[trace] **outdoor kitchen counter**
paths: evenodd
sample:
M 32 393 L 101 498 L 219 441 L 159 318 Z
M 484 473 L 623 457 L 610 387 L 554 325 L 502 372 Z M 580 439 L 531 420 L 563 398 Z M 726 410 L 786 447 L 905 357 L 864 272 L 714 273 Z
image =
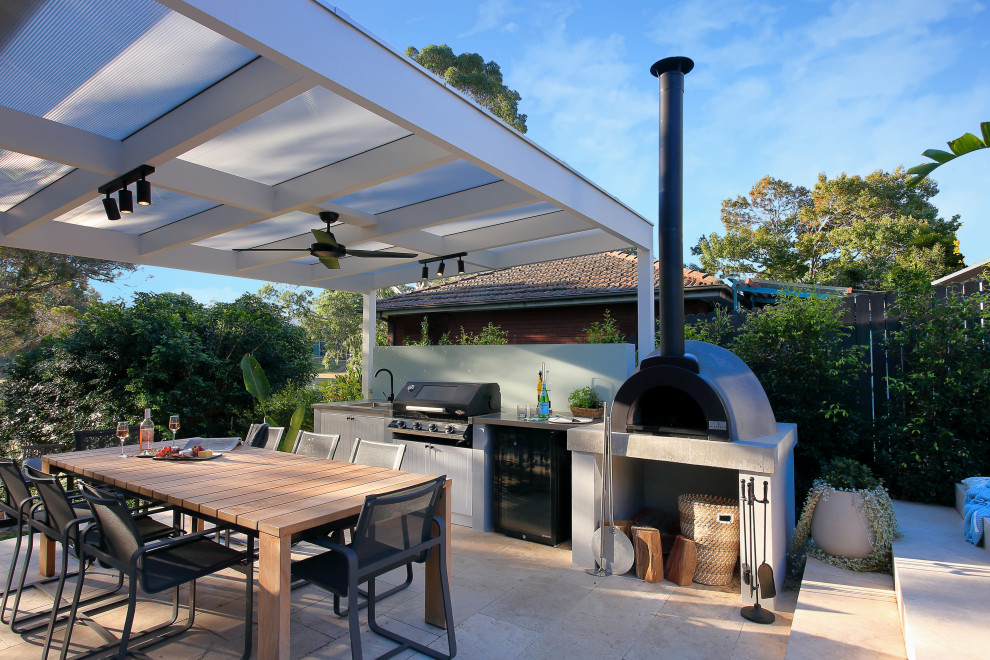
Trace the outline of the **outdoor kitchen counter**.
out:
M 528 420 L 518 419 L 515 413 L 503 412 L 476 416 L 472 418 L 472 423 L 476 424 L 514 426 L 528 428 L 544 428 L 552 430 L 568 430 L 580 426 L 587 426 L 587 424 L 573 423 L 553 423 L 546 420 Z
M 766 474 L 773 474 L 786 463 L 796 443 L 796 435 L 793 424 L 777 424 L 778 433 L 755 440 L 742 440 L 731 442 L 714 441 L 698 438 L 674 437 L 646 434 L 612 433 L 613 454 L 617 456 L 711 467 L 730 468 L 736 470 Z M 602 422 L 579 428 L 569 428 L 567 448 L 573 452 L 601 454 L 604 429 Z
M 382 416 L 391 416 L 392 411 L 392 407 L 391 403 L 385 401 L 371 400 L 318 403 L 310 405 L 313 410 L 322 410 L 330 412 L 352 412 L 362 414 Z

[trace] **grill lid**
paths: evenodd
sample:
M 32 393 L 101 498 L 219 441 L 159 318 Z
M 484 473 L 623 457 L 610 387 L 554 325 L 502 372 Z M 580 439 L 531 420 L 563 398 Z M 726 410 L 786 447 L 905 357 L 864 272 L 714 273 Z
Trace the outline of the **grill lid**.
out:
M 686 341 L 686 356 L 663 356 L 659 350 L 648 355 L 618 390 L 614 399 L 611 421 L 612 432 L 704 437 L 712 440 L 735 441 L 770 435 L 776 432 L 776 420 L 765 392 L 755 375 L 741 359 L 730 351 L 716 345 L 698 341 Z
M 397 416 L 449 418 L 465 419 L 471 416 L 481 415 L 499 411 L 501 407 L 500 389 L 498 383 L 475 383 L 408 381 L 396 395 L 393 404 L 393 414 Z

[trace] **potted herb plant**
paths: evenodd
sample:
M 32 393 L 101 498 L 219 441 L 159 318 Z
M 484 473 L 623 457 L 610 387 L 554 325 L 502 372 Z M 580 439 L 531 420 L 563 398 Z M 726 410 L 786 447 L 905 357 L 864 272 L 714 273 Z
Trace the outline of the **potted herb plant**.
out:
M 889 570 L 891 544 L 897 533 L 897 526 L 890 497 L 881 482 L 866 465 L 854 460 L 840 457 L 827 463 L 809 493 L 795 532 L 792 548 L 799 549 L 807 545 L 807 553 L 829 563 L 854 570 L 869 571 Z
M 568 395 L 568 401 L 571 412 L 575 416 L 596 419 L 603 416 L 604 408 L 604 402 L 594 387 L 589 386 L 582 388 L 576 389 Z

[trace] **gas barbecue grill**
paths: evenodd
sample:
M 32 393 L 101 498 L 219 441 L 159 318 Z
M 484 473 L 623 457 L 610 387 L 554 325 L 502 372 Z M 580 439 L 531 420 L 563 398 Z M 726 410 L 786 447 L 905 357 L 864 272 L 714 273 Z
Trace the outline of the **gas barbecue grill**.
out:
M 466 447 L 472 447 L 472 432 L 471 417 L 500 411 L 501 405 L 500 389 L 498 383 L 471 383 L 408 381 L 397 394 L 393 402 L 393 416 L 388 425 L 394 439 L 414 439 L 442 444 Z

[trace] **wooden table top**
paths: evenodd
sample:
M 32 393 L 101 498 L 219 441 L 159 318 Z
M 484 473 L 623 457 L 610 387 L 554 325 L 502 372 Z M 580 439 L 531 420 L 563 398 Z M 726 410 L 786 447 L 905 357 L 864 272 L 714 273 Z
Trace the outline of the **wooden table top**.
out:
M 203 461 L 160 461 L 144 458 L 119 459 L 120 447 L 47 455 L 42 459 L 50 468 L 72 473 L 176 506 L 193 514 L 200 514 L 268 535 L 283 537 L 358 514 L 367 495 L 425 482 L 435 477 L 309 457 L 241 445 L 217 458 Z

